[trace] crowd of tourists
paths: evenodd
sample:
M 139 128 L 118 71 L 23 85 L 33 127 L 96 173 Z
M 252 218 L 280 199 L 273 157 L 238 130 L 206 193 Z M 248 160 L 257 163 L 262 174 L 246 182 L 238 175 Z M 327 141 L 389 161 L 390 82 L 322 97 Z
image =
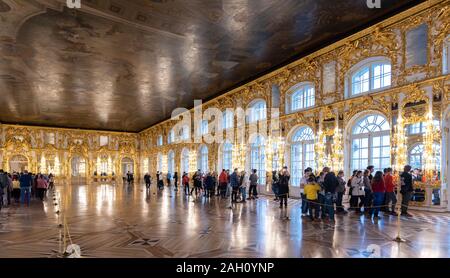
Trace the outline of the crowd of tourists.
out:
M 34 198 L 43 201 L 47 194 L 47 190 L 54 188 L 54 176 L 51 174 L 47 175 L 39 173 L 35 174 L 27 171 L 8 173 L 0 169 L 0 208 L 10 206 L 14 204 L 25 204 L 29 206 L 32 198 Z
M 327 220 L 335 221 L 335 214 L 346 214 L 350 211 L 377 219 L 381 216 L 380 211 L 385 215 L 397 215 L 397 185 L 402 198 L 400 214 L 409 217 L 408 206 L 414 192 L 413 181 L 421 179 L 416 169 L 412 170 L 410 165 L 406 165 L 400 175 L 400 181 L 391 168 L 387 168 L 382 171 L 375 171 L 372 165 L 363 170 L 355 170 L 349 179 L 345 179 L 343 170 L 336 173 L 325 166 L 320 173 L 314 173 L 311 167 L 306 168 L 300 182 L 301 208 L 302 216 L 308 217 L 313 221 Z M 191 176 L 184 171 L 180 180 L 177 171 L 172 176 L 169 172 L 165 177 L 160 171 L 156 172 L 156 182 L 158 190 L 164 190 L 164 186 L 174 186 L 176 192 L 181 185 L 185 195 L 189 196 L 209 198 L 216 197 L 224 199 L 230 199 L 230 208 L 233 203 L 241 203 L 258 198 L 258 182 L 259 178 L 255 168 L 249 173 L 235 169 L 231 174 L 229 170 L 222 169 L 221 173 L 211 172 L 202 173 L 199 169 Z M 279 201 L 279 208 L 287 207 L 289 195 L 290 174 L 286 166 L 280 170 L 272 172 L 271 186 L 275 197 L 274 201 Z M 148 190 L 153 182 L 151 175 L 147 173 L 143 178 Z M 348 194 L 348 204 L 344 204 L 343 199 Z

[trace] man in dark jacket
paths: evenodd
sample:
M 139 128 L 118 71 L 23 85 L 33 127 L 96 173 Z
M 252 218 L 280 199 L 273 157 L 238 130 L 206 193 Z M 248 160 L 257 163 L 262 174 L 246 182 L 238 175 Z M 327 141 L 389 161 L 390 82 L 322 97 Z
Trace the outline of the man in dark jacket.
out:
M 400 192 L 402 195 L 402 200 L 401 215 L 402 215 L 410 217 L 413 216 L 407 212 L 408 208 L 409 202 L 411 199 L 414 190 L 413 185 L 412 176 L 410 173 L 412 167 L 410 165 L 406 165 L 403 172 L 400 176 L 401 182 L 401 188 Z
M 240 186 L 238 173 L 238 169 L 236 167 L 230 177 L 230 183 L 232 190 L 232 201 L 230 202 L 234 203 L 237 202 L 237 194 Z
M 7 190 L 8 178 L 6 174 L 3 170 L 0 170 L 0 210 L 3 204 L 3 201 L 5 190 Z
M 29 207 L 31 195 L 32 178 L 31 173 L 30 175 L 26 169 L 23 174 L 20 176 L 19 180 L 20 184 L 21 196 L 21 203 L 25 203 L 25 195 L 27 198 L 27 203 Z
M 334 221 L 334 212 L 335 214 L 334 206 L 334 202 L 336 190 L 339 186 L 339 182 L 334 172 L 330 172 L 325 176 L 324 180 L 325 200 L 325 211 L 328 212 L 331 221 Z
M 287 208 L 287 200 L 289 193 L 289 185 L 290 175 L 288 171 L 286 165 L 282 170 L 280 174 L 279 180 L 279 184 L 278 193 L 280 200 L 280 208 L 284 207 L 283 206 L 283 201 L 286 208 Z

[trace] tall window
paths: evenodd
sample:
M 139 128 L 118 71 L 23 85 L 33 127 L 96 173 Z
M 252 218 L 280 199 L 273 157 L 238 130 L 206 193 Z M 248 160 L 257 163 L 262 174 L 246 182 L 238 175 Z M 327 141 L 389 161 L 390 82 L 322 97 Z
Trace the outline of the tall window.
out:
M 174 143 L 175 141 L 175 133 L 173 129 L 172 128 L 169 132 L 167 140 L 168 140 L 168 144 Z
M 374 114 L 372 115 L 368 115 L 361 119 L 353 126 L 351 140 L 351 170 L 360 169 L 364 169 L 370 165 L 374 165 L 376 171 L 380 171 L 385 168 L 390 167 L 390 126 L 386 119 L 382 116 Z
M 442 58 L 443 74 L 447 74 L 449 72 L 450 58 L 450 36 L 446 36 L 448 37 L 444 40 L 443 47 L 443 56 Z
M 276 171 L 280 170 L 281 166 L 280 167 L 279 154 L 278 145 L 275 143 L 273 143 L 272 146 L 273 153 L 272 158 L 272 170 L 276 170 Z
M 313 86 L 311 85 L 303 85 L 295 90 L 291 97 L 291 112 L 294 111 L 303 109 L 314 106 L 315 104 L 315 90 Z
M 425 163 L 424 154 L 424 145 L 422 144 L 417 144 L 409 151 L 408 156 L 408 162 L 410 166 L 414 169 L 414 168 L 423 169 Z M 435 159 L 436 168 L 439 172 L 440 170 L 441 163 L 440 160 L 440 145 L 435 143 L 434 145 L 433 143 L 433 156 Z
M 199 133 L 200 135 L 204 135 L 208 134 L 208 121 L 206 120 L 202 120 L 200 124 L 200 128 Z
M 208 170 L 208 149 L 206 146 L 202 146 L 199 151 L 198 160 L 198 168 L 203 172 L 209 171 Z
M 163 157 L 161 153 L 158 153 L 157 162 L 157 171 L 162 172 L 163 162 Z
M 301 127 L 292 135 L 291 142 L 291 159 L 290 163 L 291 173 L 291 184 L 294 186 L 299 186 L 304 170 L 308 167 L 315 168 L 314 157 L 314 137 L 312 129 L 308 127 Z
M 232 153 L 233 145 L 227 141 L 223 144 L 222 155 L 222 169 L 228 169 L 232 170 Z
M 108 144 L 109 139 L 108 136 L 100 136 L 99 140 L 100 146 L 107 146 Z
M 266 119 L 267 110 L 266 103 L 264 100 L 259 100 L 249 107 L 250 108 L 248 114 L 249 112 L 248 118 L 250 123 Z
M 223 113 L 222 124 L 222 128 L 225 129 L 233 128 L 234 124 L 234 113 L 230 110 L 225 110 Z
M 386 87 L 391 86 L 391 67 L 390 63 L 386 62 L 379 62 L 379 61 L 363 65 L 351 75 L 350 96 L 357 95 Z
M 186 125 L 184 125 L 181 129 L 180 134 L 180 138 L 183 142 L 184 141 L 188 140 L 190 136 L 189 127 Z
M 264 184 L 266 183 L 266 179 L 265 160 L 266 160 L 265 153 L 265 142 L 264 137 L 258 135 L 253 141 L 251 145 L 250 162 L 251 160 L 251 170 L 256 169 L 259 180 L 258 178 L 258 183 L 260 184 Z
M 159 135 L 157 138 L 157 146 L 162 146 L 163 144 L 163 139 L 162 135 Z
M 169 151 L 168 156 L 168 172 L 172 174 L 175 172 L 175 155 L 174 151 L 170 150 L 172 151 Z
M 46 144 L 50 144 L 54 145 L 55 143 L 55 133 L 46 133 L 45 136 L 45 142 Z
M 189 173 L 189 150 L 185 148 L 182 150 L 181 157 L 181 173 L 186 172 L 184 173 Z

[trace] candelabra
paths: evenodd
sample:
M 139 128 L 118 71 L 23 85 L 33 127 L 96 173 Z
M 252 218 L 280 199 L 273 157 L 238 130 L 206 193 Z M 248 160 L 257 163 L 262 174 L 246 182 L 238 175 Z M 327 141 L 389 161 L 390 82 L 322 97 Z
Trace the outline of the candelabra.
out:
M 433 117 L 431 112 L 429 112 L 427 116 L 426 126 L 426 130 L 424 136 L 424 169 L 427 182 L 432 180 L 434 175 L 434 171 L 436 170 L 435 159 L 435 155 L 433 147 L 434 143 L 434 134 Z
M 397 170 L 398 172 L 402 171 L 404 165 L 406 165 L 406 149 L 407 143 L 406 141 L 407 139 L 405 135 L 405 125 L 403 119 L 401 115 L 400 114 L 397 121 L 397 125 L 394 127 L 395 135 L 394 139 L 395 137 L 394 143 L 395 147 L 393 149 L 393 153 L 395 156 L 394 170 Z
M 316 151 L 317 155 L 317 160 L 316 158 L 317 163 L 317 167 L 319 171 L 324 167 L 326 166 L 326 159 L 327 161 L 325 154 L 325 135 L 322 130 L 323 129 L 320 129 L 317 135 L 317 140 L 315 146 Z
M 57 154 L 55 158 L 54 171 L 56 173 L 53 173 L 57 176 L 59 176 L 60 172 L 60 163 L 58 155 Z
M 332 162 L 332 168 L 336 171 L 342 170 L 343 168 L 343 158 L 342 137 L 342 131 L 338 128 L 336 127 L 334 131 L 333 140 L 333 154 L 331 158 Z
M 44 155 L 42 155 L 41 160 L 40 167 L 40 171 L 41 173 L 45 173 L 46 171 L 46 160 Z
M 196 156 L 195 152 L 191 151 L 189 151 L 189 172 L 192 173 L 196 171 L 197 170 L 196 163 L 197 165 L 196 160 Z

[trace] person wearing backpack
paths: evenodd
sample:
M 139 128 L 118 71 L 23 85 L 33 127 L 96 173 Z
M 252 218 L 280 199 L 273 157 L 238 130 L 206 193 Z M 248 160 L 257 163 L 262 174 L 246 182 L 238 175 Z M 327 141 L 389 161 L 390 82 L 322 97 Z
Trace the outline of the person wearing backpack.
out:
M 30 205 L 31 193 L 31 189 L 33 181 L 31 174 L 29 174 L 27 170 L 25 170 L 19 179 L 21 192 L 21 203 L 24 204 L 25 204 L 25 198 L 27 203 L 28 207 Z

